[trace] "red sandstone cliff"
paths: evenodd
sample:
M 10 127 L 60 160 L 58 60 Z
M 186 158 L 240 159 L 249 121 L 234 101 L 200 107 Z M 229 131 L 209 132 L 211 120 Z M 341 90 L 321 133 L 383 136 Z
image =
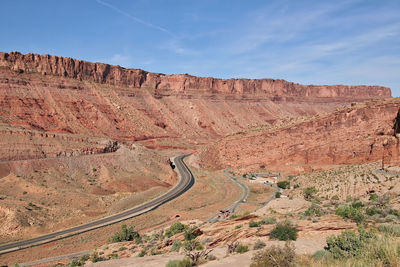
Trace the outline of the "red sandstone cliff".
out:
M 336 85 L 331 86 L 317 85 L 302 85 L 289 82 L 283 80 L 267 79 L 221 79 L 197 77 L 186 74 L 174 75 L 168 75 L 156 73 L 151 73 L 138 69 L 126 69 L 119 66 L 114 66 L 101 63 L 93 63 L 70 58 L 66 58 L 49 55 L 28 54 L 24 55 L 18 52 L 4 53 L 0 52 L 0 67 L 7 67 L 19 72 L 37 72 L 46 75 L 50 74 L 65 77 L 133 88 L 147 88 L 155 90 L 161 94 L 165 91 L 182 92 L 193 91 L 226 94 L 265 94 L 276 97 L 325 97 L 366 99 L 387 97 L 391 97 L 391 92 L 389 88 L 378 86 L 358 86 Z
M 399 125 L 400 117 L 400 98 L 390 100 L 369 102 L 342 109 L 324 116 L 320 116 L 276 129 L 249 131 L 228 136 L 214 144 L 208 146 L 200 155 L 203 166 L 218 168 L 226 168 L 227 166 L 243 168 L 257 168 L 262 165 L 269 166 L 278 165 L 282 168 L 294 170 L 309 170 L 313 167 L 322 165 L 355 164 L 379 161 L 383 158 L 386 164 L 400 164 L 400 129 Z

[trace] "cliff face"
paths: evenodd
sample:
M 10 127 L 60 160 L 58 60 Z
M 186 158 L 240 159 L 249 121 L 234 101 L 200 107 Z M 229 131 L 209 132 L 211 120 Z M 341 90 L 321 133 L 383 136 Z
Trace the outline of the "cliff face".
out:
M 336 85 L 332 86 L 316 85 L 302 85 L 289 82 L 283 80 L 265 79 L 221 79 L 197 77 L 186 74 L 178 75 L 168 75 L 156 73 L 151 73 L 138 69 L 126 69 L 119 66 L 114 66 L 101 63 L 93 63 L 79 60 L 48 55 L 28 54 L 24 55 L 18 52 L 4 53 L 0 52 L 0 66 L 9 68 L 18 72 L 31 72 L 64 77 L 132 88 L 146 88 L 155 90 L 156 93 L 171 92 L 188 92 L 192 91 L 199 92 L 226 94 L 264 94 L 276 97 L 316 97 L 320 98 L 331 97 L 365 99 L 391 97 L 391 92 L 389 88 L 378 86 L 356 86 Z
M 376 86 L 305 86 L 280 80 L 264 79 L 257 80 L 200 78 L 187 75 L 167 75 L 151 73 L 136 69 L 125 69 L 118 66 L 80 61 L 74 59 L 45 55 L 27 54 L 14 53 L 0 53 L 0 140 L 4 140 L 4 147 L 0 160 L 48 157 L 74 153 L 97 153 L 104 148 L 103 144 L 72 140 L 59 141 L 59 136 L 79 135 L 87 137 L 98 137 L 103 140 L 138 141 L 151 148 L 178 148 L 197 147 L 214 141 L 228 134 L 255 127 L 262 127 L 289 117 L 308 116 L 330 112 L 341 106 L 374 98 L 390 97 L 390 89 Z M 30 141 L 32 132 L 38 135 L 35 142 Z M 57 138 L 50 138 L 45 138 L 47 133 Z M 73 147 L 68 152 L 64 147 Z
M 232 135 L 222 139 L 217 144 L 210 145 L 201 153 L 200 157 L 204 166 L 217 168 L 236 167 L 243 168 L 252 167 L 257 169 L 262 165 L 284 169 L 311 171 L 311 168 L 317 168 L 322 165 L 357 164 L 384 160 L 385 164 L 400 164 L 400 136 L 397 130 L 397 118 L 400 107 L 400 99 L 391 100 L 370 102 L 339 110 L 329 115 L 320 116 L 276 129 L 252 131 Z

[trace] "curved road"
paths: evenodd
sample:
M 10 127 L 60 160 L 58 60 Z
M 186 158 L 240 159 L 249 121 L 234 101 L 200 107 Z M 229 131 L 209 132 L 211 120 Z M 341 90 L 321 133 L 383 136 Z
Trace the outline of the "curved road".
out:
M 68 237 L 95 229 L 116 223 L 145 213 L 152 210 L 173 199 L 181 195 L 193 186 L 194 182 L 194 177 L 190 170 L 183 161 L 183 159 L 190 154 L 186 154 L 175 157 L 173 160 L 179 172 L 180 179 L 177 185 L 163 195 L 153 200 L 138 206 L 114 215 L 91 222 L 67 229 L 55 232 L 34 238 L 4 245 L 0 245 L 0 254 L 18 250 L 25 248 L 42 244 Z

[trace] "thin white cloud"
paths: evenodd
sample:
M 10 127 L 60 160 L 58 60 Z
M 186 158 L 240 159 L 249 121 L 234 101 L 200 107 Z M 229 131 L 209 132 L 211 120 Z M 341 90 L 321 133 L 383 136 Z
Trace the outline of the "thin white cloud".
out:
M 171 36 L 175 37 L 175 36 L 172 32 L 165 28 L 145 21 L 139 18 L 124 11 L 113 5 L 108 3 L 101 0 L 96 0 L 96 2 L 111 9 L 112 9 L 118 13 L 127 17 L 137 22 L 150 28 L 152 28 L 163 32 L 166 33 Z
M 115 54 L 111 57 L 112 58 L 106 59 L 107 64 L 108 63 L 114 65 L 119 65 L 125 67 L 130 67 L 132 64 L 131 57 L 128 55 L 117 54 L 119 53 Z
M 184 55 L 191 56 L 200 54 L 196 51 L 197 50 L 187 48 L 183 46 L 179 40 L 175 38 L 176 39 L 171 39 L 164 43 L 159 47 L 162 49 L 166 49 L 178 55 Z

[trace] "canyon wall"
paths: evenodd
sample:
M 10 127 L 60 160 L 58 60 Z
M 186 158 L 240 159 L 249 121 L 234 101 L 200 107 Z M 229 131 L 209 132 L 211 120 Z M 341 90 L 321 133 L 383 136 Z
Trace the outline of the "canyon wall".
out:
M 384 160 L 385 164 L 400 164 L 400 146 L 398 128 L 398 121 L 400 109 L 400 99 L 385 100 L 375 101 L 355 105 L 351 107 L 342 109 L 325 116 L 317 116 L 276 129 L 249 131 L 235 134 L 224 138 L 215 144 L 208 146 L 200 155 L 201 163 L 204 167 L 215 168 L 237 167 L 246 169 L 253 168 L 257 169 L 262 165 L 269 167 L 273 165 L 279 165 L 280 169 L 289 169 L 309 171 L 313 168 L 318 169 L 319 165 L 357 164 Z
M 209 77 L 197 77 L 186 74 L 174 75 L 168 75 L 156 73 L 152 73 L 139 69 L 126 69 L 119 66 L 114 66 L 101 63 L 93 63 L 74 59 L 48 55 L 28 54 L 24 55 L 17 52 L 0 53 L 0 67 L 6 67 L 19 72 L 31 72 L 64 77 L 132 88 L 146 88 L 155 90 L 161 94 L 165 91 L 179 93 L 192 91 L 225 94 L 265 94 L 276 97 L 331 97 L 365 99 L 387 97 L 391 97 L 391 92 L 389 88 L 378 86 L 358 86 L 336 85 L 331 86 L 317 85 L 301 85 L 283 80 L 267 79 L 217 79 Z
M 306 117 L 330 112 L 339 107 L 349 105 L 353 102 L 379 98 L 387 98 L 391 96 L 390 88 L 375 86 L 306 86 L 280 80 L 266 79 L 227 79 L 201 78 L 188 75 L 168 75 L 151 73 L 136 69 L 130 69 L 99 63 L 93 63 L 62 57 L 13 52 L 0 54 L 0 135 L 3 141 L 3 146 L 1 160 L 13 160 L 33 158 L 52 157 L 60 155 L 100 153 L 104 148 L 104 142 L 98 143 L 85 137 L 94 137 L 102 140 L 139 141 L 150 148 L 175 148 L 193 149 L 217 140 L 223 136 L 251 128 L 274 124 L 278 121 L 301 116 Z M 80 142 L 75 141 L 76 136 L 85 136 Z

